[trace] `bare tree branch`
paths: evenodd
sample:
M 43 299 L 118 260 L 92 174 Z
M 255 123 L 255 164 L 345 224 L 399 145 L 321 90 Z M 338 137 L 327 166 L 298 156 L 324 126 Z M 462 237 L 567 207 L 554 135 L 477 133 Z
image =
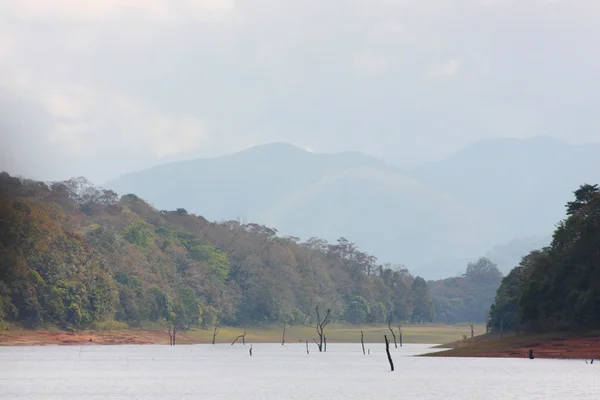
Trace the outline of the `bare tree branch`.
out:
M 388 320 L 388 327 L 390 331 L 392 334 L 394 342 L 395 348 L 397 348 L 396 336 L 392 328 L 391 327 L 391 320 L 392 319 Z
M 324 350 L 326 352 L 326 340 L 324 334 L 324 330 L 327 325 L 331 322 L 331 309 L 327 309 L 327 311 L 323 320 L 321 318 L 318 304 L 315 309 L 317 316 L 317 321 L 316 330 L 319 336 L 320 340 L 317 344 L 320 352 Z M 325 339 L 325 348 L 323 345 Z

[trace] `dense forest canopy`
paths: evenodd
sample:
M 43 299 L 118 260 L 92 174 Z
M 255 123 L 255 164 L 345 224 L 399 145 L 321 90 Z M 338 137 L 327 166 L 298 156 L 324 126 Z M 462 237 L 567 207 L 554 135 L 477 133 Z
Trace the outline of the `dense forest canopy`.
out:
M 503 279 L 490 312 L 489 327 L 496 331 L 501 329 L 550 330 L 569 328 L 600 328 L 600 188 L 596 185 L 585 184 L 574 192 L 575 199 L 566 204 L 566 218 L 558 224 L 553 236 L 552 243 L 546 248 L 532 252 L 523 258 L 519 266 L 515 268 Z
M 486 320 L 489 310 L 502 279 L 502 275 L 495 264 L 487 258 L 481 257 L 477 261 L 468 263 L 465 273 L 459 277 L 454 277 L 436 281 L 430 281 L 429 284 L 436 312 L 436 321 L 446 323 L 469 322 L 481 322 Z
M 16 178 L 2 172 L 0 176 L 0 318 L 23 323 L 27 327 L 54 326 L 75 329 L 114 319 L 136 327 L 147 321 L 160 321 L 182 328 L 220 324 L 237 325 L 285 321 L 294 324 L 311 322 L 316 305 L 329 309 L 336 320 L 352 323 L 382 323 L 388 320 L 426 322 L 434 319 L 435 313 L 428 285 L 422 278 L 412 276 L 407 270 L 378 265 L 375 257 L 359 250 L 355 244 L 343 237 L 333 244 L 317 238 L 302 242 L 293 237 L 278 237 L 276 229 L 253 223 L 234 221 L 215 223 L 181 209 L 160 212 L 133 194 L 119 197 L 115 192 L 94 187 L 82 177 L 63 182 L 45 183 Z

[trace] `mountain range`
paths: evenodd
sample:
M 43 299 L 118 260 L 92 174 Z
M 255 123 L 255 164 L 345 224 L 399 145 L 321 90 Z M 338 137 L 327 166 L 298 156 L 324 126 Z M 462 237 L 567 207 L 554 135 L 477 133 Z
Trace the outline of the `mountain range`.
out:
M 498 139 L 479 141 L 438 162 L 426 164 L 412 170 L 403 170 L 390 163 L 356 152 L 346 152 L 333 154 L 313 153 L 285 143 L 275 143 L 254 147 L 241 152 L 213 159 L 201 159 L 171 163 L 124 175 L 103 185 L 121 194 L 132 193 L 148 200 L 158 209 L 184 208 L 212 220 L 243 219 L 277 228 L 280 234 L 296 236 L 305 239 L 316 236 L 332 241 L 343 236 L 356 243 L 362 250 L 377 256 L 380 261 L 406 265 L 412 272 L 436 280 L 464 270 L 465 263 L 487 254 L 506 273 L 526 252 L 549 243 L 555 222 L 564 217 L 564 206 L 580 184 L 600 182 L 600 144 L 573 145 L 548 137 L 537 137 L 528 140 Z

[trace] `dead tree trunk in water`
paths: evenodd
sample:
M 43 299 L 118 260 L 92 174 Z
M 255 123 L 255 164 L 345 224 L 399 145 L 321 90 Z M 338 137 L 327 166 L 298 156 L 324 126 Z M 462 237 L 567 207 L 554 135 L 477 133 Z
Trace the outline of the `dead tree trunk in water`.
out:
M 308 355 L 309 353 L 309 351 L 308 340 L 306 340 L 306 349 Z
M 331 321 L 330 315 L 331 309 L 327 309 L 327 311 L 325 316 L 322 321 L 321 319 L 318 306 L 317 304 L 316 308 L 317 322 L 316 329 L 320 339 L 319 343 L 317 343 L 320 352 L 324 351 L 323 350 L 324 334 L 324 330 L 327 324 L 329 324 Z
M 389 363 L 390 363 L 391 371 L 394 371 L 394 365 L 390 354 L 389 347 L 389 342 L 386 335 L 384 335 L 386 346 L 386 351 Z
M 212 342 L 213 346 L 215 343 L 216 337 L 219 331 L 219 329 L 216 325 L 214 328 Z
M 252 357 L 252 350 L 253 352 L 252 348 L 252 344 L 249 350 L 250 357 L 251 355 Z
M 402 332 L 401 325 L 398 326 L 399 332 L 399 339 L 400 347 L 403 347 L 403 343 Z
M 471 331 L 471 338 L 474 338 L 474 326 L 473 324 L 469 324 Z
M 361 331 L 361 343 L 362 347 L 363 355 L 365 355 L 364 338 L 364 335 L 362 329 Z
M 245 334 L 240 335 L 234 339 L 234 340 L 231 345 L 234 345 L 238 339 L 242 338 L 243 343 L 245 346 L 245 340 L 246 332 L 243 333 Z
M 282 340 L 281 344 L 284 345 L 285 341 L 286 325 L 286 324 L 284 321 L 282 324 L 283 331 L 282 332 Z
M 327 348 L 327 343 L 325 334 L 323 338 L 324 342 L 324 352 L 326 352 Z
M 173 344 L 173 337 L 172 328 L 170 324 L 169 324 L 168 328 L 169 342 L 170 346 L 174 345 Z
M 391 320 L 389 320 L 388 323 L 388 327 L 393 337 L 395 348 L 397 348 L 396 336 L 392 328 L 391 327 Z
M 173 332 L 172 341 L 172 345 L 175 346 L 176 342 L 176 338 L 177 328 L 174 324 L 173 327 Z

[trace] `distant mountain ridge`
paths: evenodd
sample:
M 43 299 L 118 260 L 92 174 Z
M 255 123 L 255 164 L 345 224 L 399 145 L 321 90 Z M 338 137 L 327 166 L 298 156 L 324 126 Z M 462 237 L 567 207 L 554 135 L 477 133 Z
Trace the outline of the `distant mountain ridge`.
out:
M 549 234 L 556 220 L 564 215 L 564 205 L 573 190 L 584 182 L 600 182 L 600 159 L 590 156 L 600 151 L 600 145 L 575 146 L 550 138 L 543 137 L 526 140 L 498 139 L 477 142 L 437 163 L 430 163 L 409 171 L 404 171 L 379 159 L 355 152 L 329 154 L 309 152 L 285 143 L 267 144 L 219 158 L 176 162 L 125 175 L 104 185 L 122 194 L 133 193 L 149 200 L 158 208 L 171 209 L 182 207 L 212 220 L 231 220 L 239 217 L 273 226 L 283 233 L 307 239 L 310 234 L 332 241 L 341 236 L 347 237 L 384 262 L 401 263 L 431 279 L 443 278 L 460 269 L 457 260 L 472 259 L 485 254 L 495 245 L 520 237 Z

